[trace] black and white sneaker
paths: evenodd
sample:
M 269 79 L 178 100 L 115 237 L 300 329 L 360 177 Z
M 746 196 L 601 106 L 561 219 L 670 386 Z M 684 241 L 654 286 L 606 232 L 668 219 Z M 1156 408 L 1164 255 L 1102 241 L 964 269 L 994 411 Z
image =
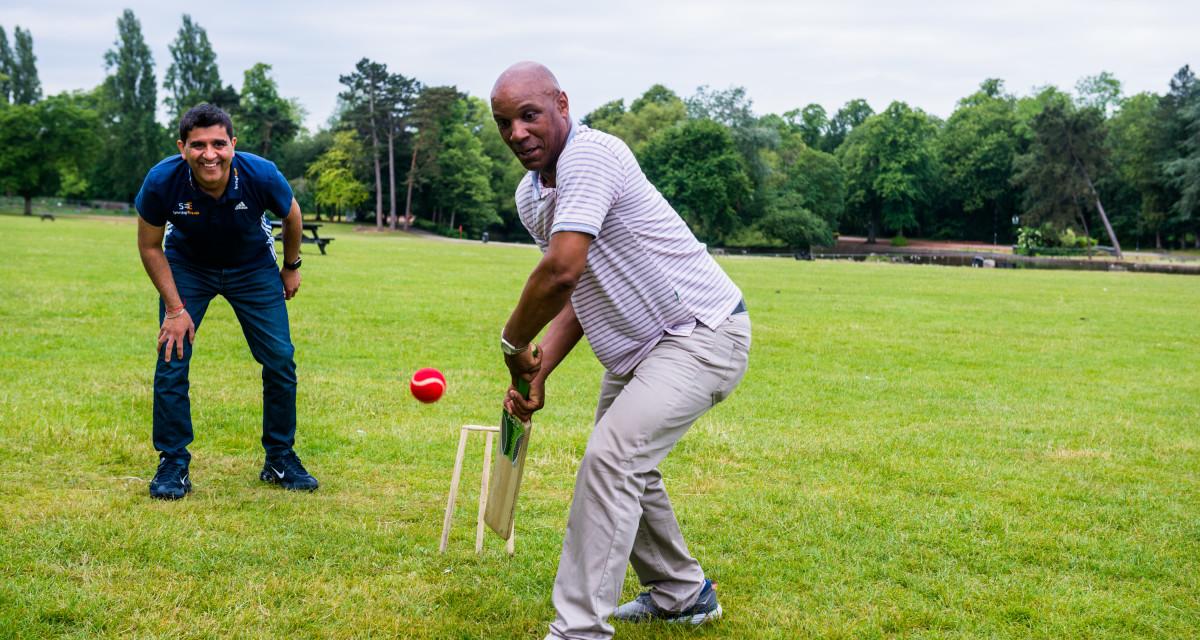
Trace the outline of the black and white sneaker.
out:
M 149 493 L 152 498 L 168 500 L 175 500 L 183 498 L 192 489 L 187 463 L 182 461 L 162 458 L 158 466 L 157 471 L 149 486 Z
M 686 609 L 677 612 L 667 611 L 657 606 L 653 601 L 649 591 L 643 592 L 633 600 L 620 606 L 613 615 L 613 619 L 626 622 L 644 622 L 657 620 L 672 623 L 681 623 L 695 626 L 721 618 L 722 609 L 718 602 L 711 580 L 706 579 L 695 603 Z
M 261 480 L 277 484 L 288 490 L 315 491 L 318 487 L 318 481 L 306 471 L 297 455 L 293 452 L 289 452 L 280 456 L 267 458 L 260 476 Z

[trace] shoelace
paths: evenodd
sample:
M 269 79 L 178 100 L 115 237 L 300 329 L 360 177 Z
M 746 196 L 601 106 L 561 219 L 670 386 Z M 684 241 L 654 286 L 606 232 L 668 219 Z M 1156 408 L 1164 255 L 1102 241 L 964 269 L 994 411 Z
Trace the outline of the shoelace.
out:
M 162 483 L 173 483 L 178 482 L 184 473 L 186 473 L 186 467 L 180 464 L 167 462 L 160 462 L 156 475 Z
M 297 455 L 293 454 L 280 458 L 277 462 L 284 470 L 287 475 L 302 477 L 308 475 L 307 471 L 302 465 Z

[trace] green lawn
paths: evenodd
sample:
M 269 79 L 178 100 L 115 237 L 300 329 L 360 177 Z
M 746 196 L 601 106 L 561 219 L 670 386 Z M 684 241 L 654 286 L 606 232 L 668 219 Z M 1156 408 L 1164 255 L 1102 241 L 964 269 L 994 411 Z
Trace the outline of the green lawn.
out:
M 137 259 L 132 220 L 61 217 L 55 222 L 4 215 L 0 225 L 0 638 L 540 638 L 553 614 L 549 598 L 577 461 L 585 445 L 601 368 L 583 346 L 550 381 L 548 408 L 539 415 L 519 512 L 516 556 L 508 559 L 494 536 L 480 558 L 472 548 L 482 440 L 473 440 L 449 554 L 436 553 L 459 425 L 495 423 L 505 383 L 495 338 L 538 254 L 534 248 L 424 240 L 334 227 L 328 256 L 307 251 L 301 293 L 290 305 L 301 382 L 299 452 L 323 486 L 314 494 L 293 495 L 259 483 L 260 378 L 227 303 L 214 304 L 197 339 L 193 378 L 193 494 L 176 504 L 150 501 L 146 487 L 156 465 L 149 428 L 157 298 Z M 728 257 L 721 263 L 744 290 L 755 328 L 750 371 L 738 392 L 696 425 L 662 467 L 691 548 L 718 585 L 726 619 L 692 634 L 663 626 L 618 626 L 620 638 L 1194 638 L 1200 619 L 1200 278 L 1148 274 L 971 269 Z M 442 402 L 426 407 L 408 397 L 406 378 L 422 365 L 439 367 L 450 383 Z M 624 592 L 638 591 L 631 571 Z

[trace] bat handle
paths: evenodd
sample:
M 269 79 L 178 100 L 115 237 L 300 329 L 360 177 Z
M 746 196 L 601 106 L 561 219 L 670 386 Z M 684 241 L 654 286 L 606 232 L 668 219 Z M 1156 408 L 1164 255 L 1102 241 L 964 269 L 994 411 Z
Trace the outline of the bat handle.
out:
M 517 378 L 515 387 L 518 391 L 525 399 L 529 399 L 530 387 L 530 383 L 522 378 Z M 537 357 L 539 350 L 535 344 L 532 348 L 532 356 Z

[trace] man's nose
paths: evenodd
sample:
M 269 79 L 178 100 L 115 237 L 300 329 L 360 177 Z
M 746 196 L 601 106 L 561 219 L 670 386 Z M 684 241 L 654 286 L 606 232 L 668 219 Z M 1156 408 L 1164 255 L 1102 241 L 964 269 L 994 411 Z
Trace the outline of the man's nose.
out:
M 510 139 L 514 141 L 520 141 L 528 138 L 529 134 L 525 126 L 521 123 L 514 123 L 511 128 Z

